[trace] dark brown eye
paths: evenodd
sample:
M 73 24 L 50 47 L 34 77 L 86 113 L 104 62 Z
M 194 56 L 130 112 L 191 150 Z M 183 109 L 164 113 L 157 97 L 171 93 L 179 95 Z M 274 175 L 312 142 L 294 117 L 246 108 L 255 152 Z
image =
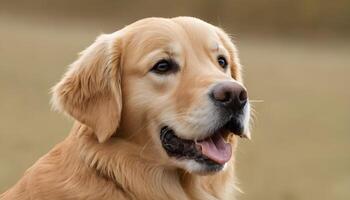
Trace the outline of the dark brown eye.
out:
M 219 65 L 224 69 L 226 69 L 228 65 L 228 63 L 225 57 L 223 56 L 218 56 L 217 60 Z
M 162 59 L 155 64 L 151 70 L 153 72 L 161 75 L 170 73 L 175 72 L 178 70 L 178 67 L 176 63 L 172 60 Z

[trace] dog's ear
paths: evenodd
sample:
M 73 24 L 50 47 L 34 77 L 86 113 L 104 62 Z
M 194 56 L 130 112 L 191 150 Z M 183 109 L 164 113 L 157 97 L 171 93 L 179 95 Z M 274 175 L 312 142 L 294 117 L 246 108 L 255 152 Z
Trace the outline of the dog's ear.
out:
M 217 27 L 217 32 L 221 41 L 222 41 L 225 47 L 229 52 L 230 56 L 230 64 L 231 62 L 230 69 L 232 78 L 240 82 L 243 82 L 241 70 L 242 67 L 241 66 L 238 54 L 238 51 L 234 44 L 232 40 L 228 35 L 228 34 L 224 32 L 225 31 Z
M 94 132 L 99 142 L 104 142 L 115 133 L 121 119 L 122 100 L 121 87 L 121 73 L 120 58 L 121 54 L 120 39 L 114 35 L 100 35 L 94 43 L 81 53 L 80 57 L 73 63 L 63 77 L 61 81 L 54 86 L 52 90 L 53 95 L 52 100 L 53 107 L 68 114 L 77 120 L 91 128 Z

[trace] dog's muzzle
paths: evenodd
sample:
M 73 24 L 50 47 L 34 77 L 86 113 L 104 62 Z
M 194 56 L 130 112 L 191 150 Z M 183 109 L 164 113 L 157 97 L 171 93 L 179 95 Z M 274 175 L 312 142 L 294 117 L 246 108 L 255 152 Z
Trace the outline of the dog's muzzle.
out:
M 245 106 L 247 106 L 248 96 L 244 87 L 237 83 L 228 81 L 224 81 L 214 86 L 209 93 L 210 98 L 219 114 L 219 119 L 214 119 L 212 131 L 208 133 L 204 133 L 207 137 L 200 140 L 189 140 L 178 137 L 176 133 L 176 127 L 170 127 L 166 125 L 162 125 L 160 132 L 160 139 L 163 147 L 169 156 L 179 159 L 190 159 L 205 164 L 215 171 L 219 170 L 230 160 L 232 152 L 231 144 L 226 141 L 229 134 L 235 134 L 241 137 L 248 137 L 244 132 L 245 126 L 244 122 L 245 112 Z

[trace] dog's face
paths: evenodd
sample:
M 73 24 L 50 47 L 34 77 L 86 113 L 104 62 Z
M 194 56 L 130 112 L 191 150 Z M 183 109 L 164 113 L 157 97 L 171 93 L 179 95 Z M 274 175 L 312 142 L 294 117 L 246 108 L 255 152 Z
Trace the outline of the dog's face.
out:
M 142 20 L 130 25 L 118 32 L 100 37 L 96 42 L 85 51 L 80 59 L 74 63 L 61 82 L 54 89 L 54 104 L 94 130 L 98 140 L 103 142 L 116 132 L 116 136 L 138 145 L 142 151 L 140 155 L 155 162 L 169 166 L 178 167 L 193 173 L 208 173 L 222 170 L 226 163 L 230 160 L 235 143 L 234 134 L 244 137 L 249 137 L 248 128 L 250 109 L 246 90 L 242 84 L 239 61 L 235 49 L 228 36 L 220 29 L 195 18 L 184 17 L 169 19 L 152 18 Z

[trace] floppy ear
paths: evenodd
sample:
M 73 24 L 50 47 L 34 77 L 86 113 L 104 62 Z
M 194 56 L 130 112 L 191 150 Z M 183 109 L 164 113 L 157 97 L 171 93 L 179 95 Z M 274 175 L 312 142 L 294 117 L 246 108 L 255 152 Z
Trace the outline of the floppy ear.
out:
M 102 35 L 98 37 L 94 43 L 81 53 L 80 57 L 70 66 L 60 82 L 55 85 L 52 90 L 53 95 L 52 99 L 52 103 L 55 108 L 68 114 L 77 120 L 91 128 L 94 132 L 99 142 L 103 142 L 112 136 L 118 127 L 120 121 L 122 105 L 121 86 L 121 70 L 119 65 L 120 59 L 120 43 L 115 35 Z
M 232 78 L 240 82 L 243 82 L 242 74 L 241 71 L 242 69 L 238 55 L 238 51 L 230 37 L 229 37 L 227 33 L 223 32 L 225 31 L 217 27 L 217 31 L 219 36 L 225 47 L 229 52 L 230 56 L 230 63 L 232 63 L 230 66 L 231 74 Z

